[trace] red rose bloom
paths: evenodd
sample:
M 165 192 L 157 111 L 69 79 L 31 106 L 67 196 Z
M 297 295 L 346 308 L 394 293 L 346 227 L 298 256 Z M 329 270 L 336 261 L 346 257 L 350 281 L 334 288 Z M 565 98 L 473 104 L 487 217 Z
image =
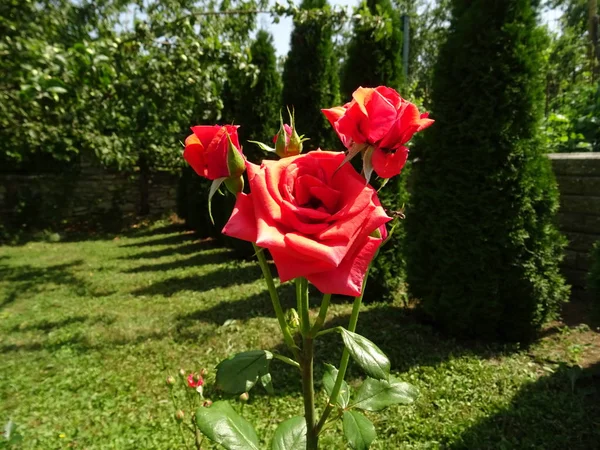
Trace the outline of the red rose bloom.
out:
M 238 126 L 232 125 L 214 125 L 210 126 L 198 126 L 192 127 L 193 134 L 186 138 L 184 154 L 183 155 L 186 160 L 198 175 L 213 180 L 220 178 L 226 178 L 232 176 L 227 163 L 227 155 L 230 138 L 235 148 L 242 154 L 239 143 L 237 132 Z
M 350 148 L 355 144 L 366 144 L 374 147 L 372 162 L 374 171 L 382 178 L 389 178 L 400 173 L 407 159 L 408 151 L 404 146 L 412 137 L 415 133 L 424 129 L 431 125 L 434 121 L 428 118 L 428 113 L 420 114 L 417 107 L 413 104 L 405 100 L 394 90 L 387 87 L 382 86 L 375 88 L 358 88 L 353 94 L 353 100 L 343 106 L 322 110 L 334 128 L 346 148 Z
M 353 296 L 360 295 L 363 280 L 367 269 L 387 233 L 384 224 L 390 220 L 381 206 L 375 190 L 348 164 L 340 166 L 345 154 L 337 152 L 315 151 L 307 154 L 282 159 L 278 161 L 265 161 L 259 166 L 246 162 L 251 194 L 239 194 L 231 217 L 222 232 L 226 235 L 253 242 L 259 246 L 269 249 L 279 273 L 282 282 L 299 277 L 305 277 L 322 292 Z
M 187 378 L 188 386 L 191 388 L 196 388 L 200 386 L 203 386 L 203 379 L 201 375 L 191 373 Z

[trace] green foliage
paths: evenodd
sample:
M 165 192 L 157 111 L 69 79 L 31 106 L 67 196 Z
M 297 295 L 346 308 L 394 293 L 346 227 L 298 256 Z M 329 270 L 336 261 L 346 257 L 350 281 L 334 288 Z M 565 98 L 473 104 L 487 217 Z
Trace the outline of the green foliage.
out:
M 258 438 L 251 424 L 234 410 L 227 401 L 219 401 L 214 403 L 211 407 L 201 407 L 196 410 L 196 420 L 199 430 L 211 440 L 221 445 L 228 450 L 258 450 L 259 446 Z
M 373 423 L 362 414 L 356 411 L 344 411 L 343 416 L 343 426 L 344 434 L 349 443 L 350 447 L 355 450 L 368 450 L 371 444 L 376 437 L 376 431 Z
M 342 72 L 341 88 L 343 97 L 347 99 L 351 98 L 352 94 L 359 86 L 372 87 L 383 85 L 396 89 L 400 88 L 402 77 L 402 33 L 399 13 L 394 9 L 390 0 L 365 0 L 355 12 L 361 16 L 380 16 L 387 19 L 383 29 L 377 30 L 372 26 L 362 25 L 356 20 L 354 24 L 353 35 L 347 49 L 347 55 Z
M 592 265 L 591 263 L 590 271 L 588 276 L 588 280 L 589 288 L 593 297 L 595 307 L 600 315 L 600 241 L 597 241 L 592 250 L 591 257 Z
M 371 377 L 381 380 L 389 378 L 390 362 L 386 355 L 372 342 L 359 334 L 351 332 L 341 327 L 340 330 L 344 344 L 355 362 Z
M 600 87 L 597 82 L 600 63 L 590 51 L 590 42 L 588 30 L 588 0 L 558 0 L 550 3 L 556 7 L 562 7 L 562 12 L 560 33 L 550 33 L 550 44 L 547 50 L 546 81 L 546 119 L 544 128 L 548 152 L 600 151 Z
M 378 255 L 372 263 L 367 284 L 368 298 L 380 301 L 391 301 L 405 296 L 406 261 L 405 256 L 405 229 L 403 220 L 398 220 L 395 224 L 393 235 L 389 241 L 380 249 Z M 409 193 L 407 189 L 407 183 L 409 179 L 412 163 L 409 161 L 403 170 L 401 175 L 390 179 L 383 189 L 379 191 L 378 196 L 383 206 L 390 216 L 395 212 L 401 212 L 409 199 Z M 381 187 L 382 180 L 374 180 L 373 185 L 377 188 Z
M 299 133 L 311 139 L 304 144 L 306 150 L 319 148 L 326 149 L 336 149 L 340 148 L 339 140 L 326 119 L 320 109 L 337 105 L 339 101 L 339 80 L 337 63 L 334 53 L 334 48 L 332 40 L 333 24 L 324 17 L 316 15 L 309 18 L 303 22 L 295 21 L 291 39 L 291 48 L 284 65 L 283 77 L 283 103 L 296 111 L 296 126 Z M 300 8 L 306 10 L 319 9 L 330 10 L 326 0 L 303 0 Z
M 281 78 L 278 71 L 272 36 L 264 30 L 260 30 L 250 48 L 250 62 L 257 72 L 249 72 L 238 68 L 233 70 L 225 87 L 223 98 L 224 106 L 222 123 L 233 123 L 241 125 L 238 131 L 245 155 L 250 161 L 258 164 L 266 156 L 255 144 L 246 143 L 251 140 L 269 143 L 277 131 L 279 114 L 281 107 Z
M 216 383 L 217 387 L 225 392 L 233 394 L 239 394 L 250 391 L 259 380 L 259 378 L 269 373 L 269 365 L 273 357 L 273 353 L 263 350 L 256 350 L 239 353 L 219 363 L 217 367 Z
M 295 416 L 281 423 L 275 432 L 272 444 L 272 450 L 306 450 L 306 421 L 304 417 L 299 416 Z
M 0 49 L 3 59 L 0 75 L 0 163 L 11 170 L 44 168 L 47 161 L 61 161 L 68 165 L 76 162 L 80 151 L 93 152 L 106 165 L 124 169 L 138 167 L 144 172 L 157 168 L 176 168 L 182 165 L 180 145 L 190 124 L 217 120 L 222 106 L 219 96 L 229 67 L 242 64 L 247 58 L 243 45 L 254 25 L 254 14 L 207 16 L 198 13 L 215 10 L 220 7 L 250 10 L 256 9 L 256 2 L 242 0 L 219 5 L 206 1 L 191 3 L 185 0 L 154 0 L 132 4 L 115 0 L 101 2 L 61 0 L 23 1 L 10 0 L 2 4 Z
M 567 299 L 568 293 L 558 269 L 565 241 L 553 225 L 558 203 L 558 192 L 549 162 L 541 150 L 538 128 L 543 95 L 540 82 L 541 50 L 546 41 L 536 26 L 536 11 L 529 0 L 478 0 L 472 2 L 453 0 L 453 19 L 448 39 L 440 53 L 434 86 L 432 115 L 436 122 L 427 135 L 421 160 L 414 168 L 414 191 L 407 214 L 407 273 L 411 294 L 420 299 L 423 310 L 444 329 L 455 334 L 528 342 L 545 321 L 555 315 L 561 303 Z

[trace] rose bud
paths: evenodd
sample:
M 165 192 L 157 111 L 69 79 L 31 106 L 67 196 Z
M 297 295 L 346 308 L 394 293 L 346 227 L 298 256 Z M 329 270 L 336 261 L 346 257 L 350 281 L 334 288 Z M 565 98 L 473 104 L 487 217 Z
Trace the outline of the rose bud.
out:
M 211 180 L 216 180 L 222 178 L 238 177 L 245 171 L 245 162 L 239 142 L 237 132 L 238 125 L 215 126 L 198 126 L 192 127 L 193 134 L 186 138 L 183 156 L 198 175 Z
M 286 313 L 286 322 L 289 328 L 293 330 L 298 328 L 300 325 L 300 321 L 299 316 L 295 309 L 291 308 L 293 309 L 289 309 Z
M 245 392 L 241 394 L 240 393 L 239 400 L 242 402 L 248 402 L 249 398 L 249 393 L 247 392 Z
M 295 118 L 293 113 L 288 110 L 288 112 L 290 119 L 290 125 L 284 124 L 280 113 L 280 128 L 277 134 L 274 136 L 273 141 L 275 144 L 275 153 L 282 158 L 287 157 L 294 156 L 302 153 L 303 147 L 302 143 L 308 139 L 303 136 L 298 135 L 295 126 Z
M 205 377 L 206 376 L 208 372 L 207 370 L 208 369 L 202 368 L 200 372 L 200 376 L 203 377 Z
M 176 379 L 172 376 L 168 376 L 166 379 L 166 383 L 168 387 L 171 387 L 175 385 L 176 381 Z
M 179 422 L 183 421 L 183 420 L 185 416 L 184 412 L 182 410 L 178 410 L 175 414 L 175 419 Z
M 179 376 L 183 378 L 185 378 L 186 374 L 185 370 L 182 367 L 179 371 Z

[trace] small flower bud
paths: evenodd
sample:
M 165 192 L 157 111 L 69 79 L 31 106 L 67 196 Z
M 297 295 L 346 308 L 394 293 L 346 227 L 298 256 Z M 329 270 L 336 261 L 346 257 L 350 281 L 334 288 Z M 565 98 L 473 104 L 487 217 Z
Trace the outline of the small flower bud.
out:
M 239 399 L 240 401 L 245 403 L 246 402 L 249 400 L 249 393 L 247 392 L 243 392 L 245 393 L 240 394 Z
M 185 378 L 186 374 L 185 370 L 182 367 L 179 371 L 179 376 L 183 378 Z
M 211 400 L 208 400 L 204 401 L 202 406 L 205 407 L 209 407 L 211 406 L 213 402 Z
M 208 373 L 207 369 L 203 368 L 202 368 L 200 372 L 200 376 L 203 377 L 205 377 Z
M 183 421 L 183 420 L 185 416 L 184 412 L 182 410 L 178 410 L 175 414 L 175 419 L 179 422 Z
M 166 383 L 168 387 L 171 387 L 175 385 L 176 381 L 176 379 L 172 376 L 168 376 L 166 379 Z
M 289 328 L 293 330 L 298 328 L 300 325 L 300 321 L 299 316 L 295 309 L 291 309 L 287 310 L 286 315 L 286 322 L 289 327 Z
M 238 176 L 233 176 L 224 180 L 224 183 L 226 187 L 232 194 L 236 195 L 244 190 L 244 179 L 242 175 Z

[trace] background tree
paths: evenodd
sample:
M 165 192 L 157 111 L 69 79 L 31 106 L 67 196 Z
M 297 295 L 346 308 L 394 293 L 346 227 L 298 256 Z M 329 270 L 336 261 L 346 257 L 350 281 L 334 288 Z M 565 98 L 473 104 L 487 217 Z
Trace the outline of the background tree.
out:
M 452 21 L 447 41 L 440 51 L 434 82 L 432 115 L 437 121 L 428 134 L 421 161 L 414 167 L 414 192 L 407 215 L 408 279 L 412 295 L 420 299 L 423 310 L 447 331 L 458 334 L 515 341 L 528 341 L 544 321 L 553 316 L 568 293 L 558 269 L 564 241 L 552 223 L 558 206 L 558 194 L 549 161 L 543 154 L 538 131 L 542 110 L 543 91 L 539 68 L 543 67 L 542 50 L 548 43 L 537 25 L 536 4 L 530 0 L 452 0 Z
M 395 10 L 389 0 L 365 0 L 357 9 L 356 14 L 363 16 L 381 16 L 387 19 L 384 27 L 378 31 L 369 23 L 362 25 L 357 21 L 354 22 L 353 35 L 348 45 L 347 56 L 343 65 L 341 85 L 344 99 L 350 99 L 352 94 L 358 86 L 375 87 L 382 84 L 400 90 L 402 79 L 402 32 L 399 12 Z
M 223 116 L 224 122 L 240 124 L 239 135 L 240 141 L 244 147 L 244 153 L 251 162 L 258 163 L 267 155 L 255 145 L 246 141 L 252 140 L 269 143 L 271 138 L 275 135 L 279 127 L 279 113 L 282 108 L 282 88 L 281 77 L 277 69 L 277 61 L 272 37 L 266 30 L 260 30 L 250 48 L 250 62 L 255 71 L 242 71 L 235 69 L 230 75 L 225 87 Z
M 306 135 L 310 140 L 303 145 L 306 150 L 320 147 L 326 149 L 339 149 L 341 146 L 330 125 L 321 112 L 322 108 L 330 107 L 339 103 L 339 84 L 338 65 L 336 60 L 332 38 L 333 30 L 333 24 L 324 15 L 314 14 L 303 22 L 295 21 L 291 39 L 291 47 L 284 65 L 283 77 L 283 104 L 295 108 L 296 114 L 296 124 L 299 133 Z M 322 9 L 328 12 L 329 8 L 326 0 L 302 0 L 301 9 Z
M 351 38 L 347 46 L 347 51 L 342 72 L 342 103 L 350 101 L 352 94 L 358 86 L 371 87 L 385 85 L 400 90 L 402 78 L 402 33 L 399 13 L 393 7 L 389 0 L 367 0 L 356 9 L 355 14 L 361 17 L 383 17 L 386 23 L 380 27 L 371 21 L 363 22 L 355 20 Z M 404 278 L 404 259 L 402 253 L 402 227 L 397 227 L 393 241 L 389 241 L 374 261 L 369 274 L 369 296 L 378 300 L 392 300 L 399 291 Z M 401 177 L 396 177 L 389 182 L 386 188 L 379 193 L 380 200 L 385 208 L 392 211 L 399 210 L 408 197 L 405 184 L 406 172 Z M 381 184 L 380 180 L 372 180 L 376 186 Z M 361 164 L 358 158 L 356 163 Z

